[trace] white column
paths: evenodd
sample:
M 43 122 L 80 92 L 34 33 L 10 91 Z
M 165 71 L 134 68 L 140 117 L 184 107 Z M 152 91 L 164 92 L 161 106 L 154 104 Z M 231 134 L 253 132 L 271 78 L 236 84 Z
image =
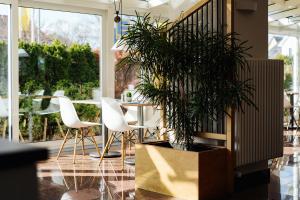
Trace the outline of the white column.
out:
M 293 67 L 293 90 L 299 92 L 299 84 L 300 86 L 299 79 L 299 74 L 300 70 L 299 72 L 300 56 L 300 37 L 296 37 L 297 42 L 296 49 L 295 54 L 294 52 Z
M 102 95 L 106 97 L 113 97 L 114 99 L 115 91 L 115 75 L 114 58 L 113 51 L 112 53 L 111 49 L 114 44 L 114 12 L 113 7 L 110 7 L 105 14 L 103 18 L 102 29 L 103 32 L 102 37 L 102 49 L 101 54 L 102 58 L 101 77 L 101 81 Z
M 300 38 L 298 37 L 296 37 L 297 44 L 295 50 L 295 52 L 293 52 L 293 91 L 299 91 L 299 73 L 298 75 L 299 71 L 300 57 Z M 295 98 L 294 100 L 296 100 Z
M 9 120 L 10 124 L 12 127 L 10 130 L 10 139 L 17 142 L 19 141 L 19 98 L 18 94 L 19 88 L 19 67 L 18 44 L 18 35 L 19 33 L 18 28 L 19 30 L 18 21 L 18 1 L 12 1 L 11 8 L 10 32 L 10 49 L 9 49 L 11 54 L 10 58 L 9 73 L 9 79 L 10 77 L 9 83 L 10 87 L 9 88 L 9 95 L 11 98 L 11 100 L 9 104 L 10 116 Z

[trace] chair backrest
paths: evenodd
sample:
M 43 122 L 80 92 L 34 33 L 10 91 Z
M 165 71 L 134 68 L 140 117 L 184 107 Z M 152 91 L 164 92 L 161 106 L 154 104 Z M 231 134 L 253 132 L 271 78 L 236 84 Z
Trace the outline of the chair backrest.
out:
M 151 113 L 148 114 L 148 118 L 147 116 L 146 119 L 144 123 L 144 125 L 148 126 L 149 127 L 159 127 L 160 125 L 161 119 L 160 110 L 159 110 L 155 108 L 150 108 L 152 109 Z
M 102 93 L 100 88 L 93 88 L 92 93 L 93 100 L 101 100 L 101 95 L 102 97 L 101 93 Z
M 124 115 L 121 108 L 119 103 L 114 99 L 106 97 L 103 97 L 102 100 L 102 119 L 107 128 L 113 131 L 117 131 L 122 132 L 130 130 L 130 128 L 124 117 Z
M 290 100 L 287 95 L 285 91 L 284 93 L 284 108 L 291 108 L 292 106 L 290 102 Z
M 42 89 L 40 90 L 38 90 L 34 92 L 34 95 L 41 96 L 43 95 L 45 91 Z
M 0 96 L 0 117 L 8 117 L 8 100 L 6 99 L 2 99 Z
M 69 98 L 65 97 L 58 97 L 59 100 L 60 110 L 62 120 L 66 126 L 72 128 L 76 128 L 76 123 L 77 125 L 80 121 L 78 117 L 77 113 L 73 105 L 73 104 Z
M 53 95 L 53 96 L 58 97 L 63 97 L 64 95 L 64 90 L 58 90 L 54 92 Z M 59 99 L 57 98 L 51 98 L 50 103 L 54 104 L 59 105 Z
M 138 121 L 137 116 L 137 107 L 132 106 L 128 106 L 127 108 L 126 106 L 127 112 L 125 114 L 125 119 L 127 122 Z

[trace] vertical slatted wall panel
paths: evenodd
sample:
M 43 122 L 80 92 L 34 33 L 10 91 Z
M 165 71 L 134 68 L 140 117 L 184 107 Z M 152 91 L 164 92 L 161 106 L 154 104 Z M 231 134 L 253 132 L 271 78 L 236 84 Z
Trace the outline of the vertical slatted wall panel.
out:
M 242 80 L 252 79 L 253 83 L 256 88 L 253 99 L 259 110 L 256 110 L 252 107 L 243 104 L 244 109 L 244 113 L 238 112 L 236 116 L 236 163 L 237 167 L 282 156 L 283 146 L 283 130 L 282 126 L 283 112 L 283 65 L 282 61 L 274 60 L 249 60 L 250 71 L 243 71 L 240 75 Z

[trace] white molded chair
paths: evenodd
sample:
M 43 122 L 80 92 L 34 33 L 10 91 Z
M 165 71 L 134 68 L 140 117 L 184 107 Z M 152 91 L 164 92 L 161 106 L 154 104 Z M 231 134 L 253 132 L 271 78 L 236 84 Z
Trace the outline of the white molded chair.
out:
M 42 101 L 42 98 L 37 98 L 33 99 L 33 102 L 32 102 L 34 110 L 36 110 L 40 109 Z M 35 91 L 33 95 L 36 96 L 43 96 L 45 91 L 45 90 L 42 89 L 40 90 Z
M 0 118 L 5 118 L 2 130 L 2 138 L 5 138 L 8 120 L 7 117 L 8 119 L 8 103 L 7 99 L 2 99 L 0 96 Z
M 137 116 L 137 107 L 129 106 L 130 107 L 126 107 L 126 111 L 127 110 L 124 117 L 125 117 L 125 119 L 129 125 L 133 125 L 137 124 L 138 121 Z
M 51 98 L 50 102 L 47 108 L 43 110 L 36 111 L 35 114 L 44 115 L 46 115 L 60 112 L 59 101 L 59 99 L 54 97 L 64 97 L 64 91 L 62 90 L 58 90 L 53 93 L 54 98 Z
M 7 128 L 8 124 L 8 118 L 9 114 L 8 107 L 8 100 L 6 97 L 5 99 L 0 97 L 0 118 L 5 118 L 2 131 L 2 138 L 5 138 Z M 21 133 L 22 132 L 19 132 L 19 136 L 22 142 L 23 141 L 24 143 L 24 139 Z M 21 115 L 23 114 L 19 114 L 19 116 Z
M 102 93 L 101 89 L 99 88 L 93 88 L 92 93 L 93 100 L 97 101 L 101 101 Z M 101 105 L 95 105 L 99 108 L 101 108 Z
M 8 117 L 8 103 L 7 99 L 5 99 L 1 98 L 1 95 L 0 97 L 0 116 L 1 118 L 5 118 Z
M 101 155 L 99 165 L 100 165 L 103 159 L 104 155 L 105 152 L 109 150 L 110 147 L 114 140 L 115 136 L 118 132 L 122 134 L 121 144 L 122 164 L 122 171 L 124 168 L 124 160 L 126 152 L 126 142 L 125 135 L 130 131 L 134 129 L 134 127 L 130 126 L 126 121 L 124 115 L 120 106 L 121 106 L 116 100 L 111 98 L 103 97 L 102 100 L 102 118 L 103 122 L 108 129 L 112 131 L 112 133 L 108 139 L 107 143 Z
M 160 116 L 160 110 L 158 110 L 155 108 L 147 108 L 146 111 L 151 113 L 147 119 L 147 116 L 145 122 L 144 120 L 144 125 L 142 126 L 137 125 L 138 120 L 137 115 L 137 107 L 129 106 L 127 108 L 126 106 L 127 111 L 125 114 L 125 118 L 129 125 L 131 125 L 136 128 L 143 128 L 146 130 L 144 136 L 145 137 L 149 136 L 147 135 L 154 136 L 156 133 L 156 138 L 159 139 L 159 133 L 158 135 L 159 130 Z
M 94 126 L 99 126 L 100 124 L 98 123 L 82 121 L 79 119 L 76 111 L 70 99 L 66 97 L 59 97 L 60 110 L 61 116 L 63 122 L 68 128 L 66 135 L 58 153 L 57 158 L 58 159 L 64 146 L 67 141 L 69 132 L 70 134 L 70 129 L 77 129 L 76 132 L 74 142 L 74 144 L 73 163 L 75 163 L 78 134 L 78 129 L 80 130 L 82 146 L 82 152 L 84 156 L 85 154 L 84 139 L 87 137 L 90 132 L 90 129 L 86 135 L 84 133 L 84 129 L 87 129 Z M 97 151 L 100 157 L 100 151 L 94 137 L 94 132 L 89 136 L 91 137 Z
M 147 137 L 148 133 L 149 135 L 150 136 L 154 136 L 157 138 L 155 139 L 160 139 L 160 125 L 161 119 L 160 110 L 156 108 L 153 108 L 151 115 L 152 116 L 147 119 L 147 117 L 145 123 L 144 121 L 144 126 L 147 127 L 144 137 Z
M 287 95 L 285 91 L 284 94 L 284 108 L 287 109 L 292 108 L 292 106 L 290 102 L 290 100 Z
M 40 115 L 48 115 L 60 112 L 59 102 L 58 98 L 52 98 L 51 98 L 50 102 L 47 108 L 43 110 L 39 110 L 35 111 L 35 114 Z M 44 128 L 43 137 L 43 141 L 46 141 L 47 128 L 48 124 L 48 119 L 49 118 L 45 117 L 44 122 Z M 60 97 L 64 96 L 64 91 L 62 90 L 58 90 L 53 93 L 53 96 L 56 97 Z M 65 136 L 61 130 L 63 129 L 61 127 L 59 121 L 56 117 L 56 122 L 61 132 L 63 137 Z
M 297 128 L 298 131 L 298 127 L 299 127 L 297 122 L 294 116 L 294 111 L 295 111 L 294 109 L 295 107 L 291 105 L 290 99 L 289 98 L 285 91 L 284 93 L 283 98 L 284 105 L 284 109 L 286 113 L 287 112 L 289 113 L 288 115 L 284 115 L 284 126 L 285 124 L 288 131 L 290 124 L 291 126 L 291 120 L 296 124 Z M 290 113 L 290 110 L 291 109 L 293 109 L 292 113 Z

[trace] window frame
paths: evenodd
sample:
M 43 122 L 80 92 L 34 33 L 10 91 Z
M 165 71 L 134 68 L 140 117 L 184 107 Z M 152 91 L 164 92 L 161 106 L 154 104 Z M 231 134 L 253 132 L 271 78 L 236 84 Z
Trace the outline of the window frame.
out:
M 9 36 L 9 67 L 8 65 L 9 71 L 8 77 L 9 81 L 9 96 L 10 100 L 9 105 L 9 111 L 10 115 L 9 119 L 10 129 L 9 139 L 12 141 L 19 142 L 19 93 L 18 95 L 19 87 L 19 63 L 18 50 L 19 28 L 19 13 L 18 11 L 19 7 L 24 7 L 35 8 L 59 11 L 98 15 L 102 17 L 101 24 L 98 24 L 101 26 L 100 41 L 100 57 L 101 57 L 99 65 L 100 69 L 99 77 L 101 90 L 102 90 L 102 96 L 114 97 L 114 76 L 113 53 L 107 49 L 113 46 L 114 42 L 113 39 L 114 27 L 114 23 L 108 23 L 109 21 L 113 22 L 114 14 L 113 7 L 108 5 L 102 5 L 98 8 L 95 8 L 95 3 L 81 4 L 72 0 L 67 2 L 58 1 L 44 2 L 40 2 L 29 0 L 0 0 L 0 4 L 5 4 L 10 5 L 11 9 L 10 9 Z M 32 143 L 30 143 L 39 146 L 44 146 L 51 147 L 56 146 L 62 141 L 58 140 L 59 141 L 51 141 Z

